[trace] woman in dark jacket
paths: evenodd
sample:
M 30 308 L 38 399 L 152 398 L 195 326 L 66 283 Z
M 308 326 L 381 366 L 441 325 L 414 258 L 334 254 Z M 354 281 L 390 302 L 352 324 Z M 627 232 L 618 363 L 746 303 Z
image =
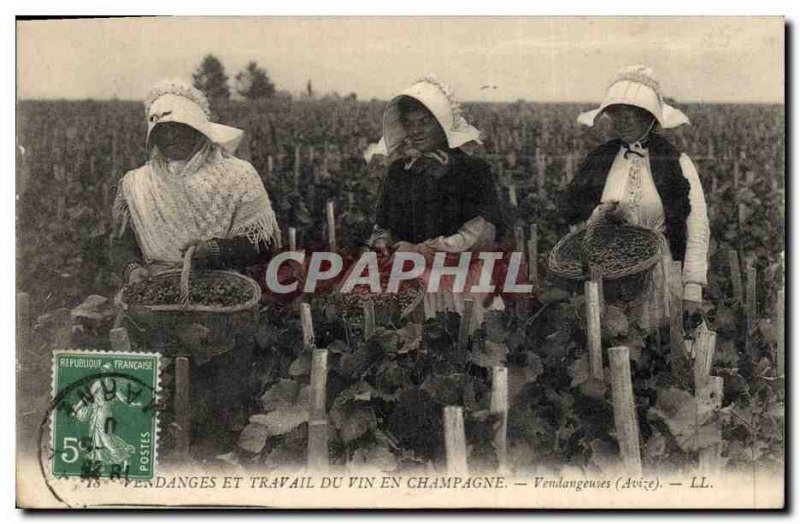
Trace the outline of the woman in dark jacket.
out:
M 376 149 L 389 157 L 389 166 L 377 210 L 374 230 L 369 241 L 370 246 L 381 252 L 417 252 L 430 258 L 437 252 L 457 254 L 468 251 L 491 251 L 503 221 L 493 177 L 488 162 L 464 152 L 463 145 L 480 142 L 480 132 L 467 123 L 450 89 L 433 77 L 428 77 L 416 83 L 390 102 L 384 116 L 384 135 L 380 143 L 368 155 Z M 426 294 L 423 303 L 426 317 L 434 316 L 437 311 L 462 311 L 464 296 L 476 298 L 472 327 L 478 326 L 483 317 L 485 293 L 470 293 L 471 286 L 478 282 L 483 264 L 477 260 L 471 264 L 463 294 L 452 290 L 452 277 L 443 277 L 441 292 Z M 427 269 L 422 277 L 425 281 L 430 275 Z

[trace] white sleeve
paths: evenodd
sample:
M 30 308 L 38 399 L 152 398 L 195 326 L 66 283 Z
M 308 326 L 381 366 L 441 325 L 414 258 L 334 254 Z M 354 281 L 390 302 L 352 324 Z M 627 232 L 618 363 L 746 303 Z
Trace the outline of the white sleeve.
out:
M 426 246 L 436 251 L 456 253 L 467 251 L 480 246 L 489 246 L 494 241 L 495 233 L 495 225 L 486 220 L 482 217 L 478 216 L 465 223 L 457 233 L 447 237 L 442 236 L 423 242 Z
M 684 176 L 690 184 L 689 198 L 691 206 L 691 210 L 687 220 L 687 235 L 686 250 L 683 268 L 684 300 L 702 301 L 702 286 L 707 285 L 708 253 L 710 234 L 708 215 L 703 189 L 696 169 L 692 161 L 686 154 L 681 154 L 679 161 Z

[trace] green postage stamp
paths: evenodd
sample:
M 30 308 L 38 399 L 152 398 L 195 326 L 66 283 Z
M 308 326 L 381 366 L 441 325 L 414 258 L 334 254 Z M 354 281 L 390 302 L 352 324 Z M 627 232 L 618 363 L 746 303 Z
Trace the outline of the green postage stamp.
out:
M 80 350 L 54 351 L 53 385 L 54 407 L 52 414 L 52 472 L 55 477 L 79 477 L 85 479 L 153 479 L 156 460 L 156 443 L 158 435 L 159 355 L 151 353 L 107 352 Z

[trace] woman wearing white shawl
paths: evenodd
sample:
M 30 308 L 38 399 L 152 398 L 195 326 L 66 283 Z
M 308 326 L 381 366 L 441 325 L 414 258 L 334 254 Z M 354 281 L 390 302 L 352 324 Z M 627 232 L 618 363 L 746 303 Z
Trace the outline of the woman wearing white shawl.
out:
M 146 164 L 125 174 L 120 183 L 113 209 L 115 229 L 111 249 L 111 259 L 123 276 L 125 283 L 135 282 L 180 265 L 187 248 L 194 245 L 193 266 L 198 269 L 241 269 L 264 260 L 280 244 L 280 232 L 268 195 L 258 174 L 251 164 L 233 156 L 244 131 L 211 122 L 207 99 L 196 89 L 179 81 L 167 81 L 152 90 L 145 103 L 148 127 L 146 143 L 150 158 Z M 199 434 L 219 441 L 223 447 L 233 441 L 227 431 L 236 429 L 243 419 L 245 405 L 250 396 L 253 341 L 252 333 L 237 333 L 234 350 L 215 357 L 207 364 L 197 358 L 193 359 L 193 408 L 195 421 L 206 427 Z
M 155 87 L 146 100 L 148 130 L 146 144 L 150 159 L 145 165 L 126 174 L 121 180 L 113 210 L 115 230 L 112 260 L 123 273 L 126 282 L 139 280 L 180 263 L 187 247 L 195 246 L 194 263 L 197 268 L 242 268 L 252 264 L 280 242 L 280 232 L 268 195 L 258 174 L 251 164 L 232 155 L 244 134 L 241 130 L 211 122 L 207 100 L 197 89 L 178 81 L 167 81 Z

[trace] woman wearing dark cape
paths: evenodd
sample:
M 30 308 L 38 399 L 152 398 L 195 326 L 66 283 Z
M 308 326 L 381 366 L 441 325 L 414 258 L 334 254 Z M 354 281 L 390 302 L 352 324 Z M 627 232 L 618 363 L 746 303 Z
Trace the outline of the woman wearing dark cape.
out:
M 663 253 L 673 260 L 682 262 L 683 310 L 687 321 L 701 311 L 703 287 L 707 282 L 709 226 L 704 193 L 696 168 L 687 154 L 679 150 L 658 133 L 658 129 L 672 129 L 690 122 L 681 111 L 665 102 L 659 84 L 650 68 L 643 66 L 629 66 L 619 71 L 613 80 L 600 107 L 579 115 L 578 122 L 591 127 L 601 118 L 609 118 L 616 138 L 597 148 L 588 155 L 567 189 L 561 204 L 562 212 L 569 223 L 596 222 L 605 218 L 611 218 L 651 229 L 663 235 Z M 644 330 L 664 326 L 669 322 L 668 302 L 664 298 L 668 289 L 667 276 L 662 264 L 657 264 L 644 292 L 644 300 L 631 306 L 628 313 Z
M 496 236 L 504 225 L 493 176 L 488 162 L 468 152 L 470 145 L 480 144 L 480 132 L 466 121 L 451 89 L 431 75 L 420 80 L 392 100 L 385 111 L 383 122 L 383 138 L 366 153 L 368 161 L 373 153 L 388 155 L 389 165 L 378 205 L 374 229 L 368 243 L 375 251 L 414 252 L 424 255 L 429 263 L 436 252 L 448 253 L 448 261 L 456 260 L 461 252 L 493 251 Z M 469 290 L 480 280 L 483 263 L 472 257 L 463 292 L 455 288 L 453 276 L 444 276 L 440 291 L 424 293 L 423 305 L 426 318 L 430 318 L 440 311 L 452 311 L 462 313 L 466 296 L 474 299 L 472 328 L 479 326 L 487 307 L 500 307 L 501 301 L 487 293 L 474 293 Z M 427 283 L 431 274 L 428 268 L 421 278 Z

